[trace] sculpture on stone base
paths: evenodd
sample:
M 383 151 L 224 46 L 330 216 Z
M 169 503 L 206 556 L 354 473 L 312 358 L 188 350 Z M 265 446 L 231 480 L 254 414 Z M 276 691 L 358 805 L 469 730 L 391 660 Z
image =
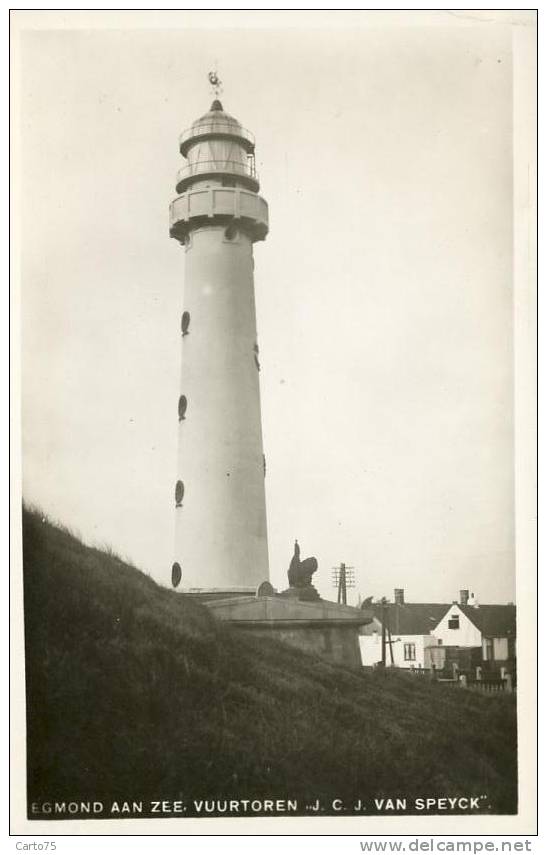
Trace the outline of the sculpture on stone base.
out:
M 318 563 L 316 557 L 309 557 L 300 562 L 300 547 L 297 540 L 295 541 L 293 554 L 288 571 L 289 588 L 282 594 L 286 596 L 292 596 L 301 600 L 317 600 L 321 598 L 312 583 L 312 576 L 318 568 Z

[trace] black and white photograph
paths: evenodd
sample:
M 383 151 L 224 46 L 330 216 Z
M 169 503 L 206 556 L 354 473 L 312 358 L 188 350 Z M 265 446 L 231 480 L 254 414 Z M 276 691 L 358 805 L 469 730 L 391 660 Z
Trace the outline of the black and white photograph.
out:
M 535 758 L 537 661 L 535 526 L 536 11 L 55 11 L 12 12 L 12 569 L 12 832 L 29 835 L 254 834 L 534 834 L 536 826 Z

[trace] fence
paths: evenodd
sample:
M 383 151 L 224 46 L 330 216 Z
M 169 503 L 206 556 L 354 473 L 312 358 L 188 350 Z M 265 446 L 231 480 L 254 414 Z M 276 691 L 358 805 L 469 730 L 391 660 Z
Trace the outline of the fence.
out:
M 432 669 L 405 669 L 406 672 L 419 679 L 428 679 L 456 687 L 463 688 L 487 694 L 512 693 L 516 687 L 516 682 L 514 676 L 502 668 L 498 676 L 487 672 L 483 673 L 482 668 L 477 667 L 474 672 L 461 673 L 457 666 L 453 666 L 452 673 L 436 669 L 433 665 Z
M 462 687 L 488 694 L 494 694 L 502 692 L 512 693 L 514 690 L 513 681 L 510 674 L 498 678 L 488 677 L 481 679 L 469 679 L 465 674 L 459 676 L 459 682 Z

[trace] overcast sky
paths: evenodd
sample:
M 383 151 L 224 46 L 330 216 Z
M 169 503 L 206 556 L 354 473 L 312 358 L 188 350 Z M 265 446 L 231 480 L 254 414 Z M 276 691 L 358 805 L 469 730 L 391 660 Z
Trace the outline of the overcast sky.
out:
M 24 496 L 95 544 L 107 544 L 167 585 L 173 556 L 180 311 L 183 304 L 184 252 L 168 235 L 168 208 L 181 158 L 177 150 L 178 134 L 209 107 L 212 97 L 205 77 L 216 61 L 224 86 L 221 102 L 256 136 L 261 192 L 270 205 L 270 235 L 254 249 L 271 581 L 283 589 L 295 536 L 305 556 L 318 557 L 317 588 L 331 598 L 330 568 L 341 561 L 355 566 L 360 593 L 392 596 L 393 587 L 404 587 L 408 601 L 452 601 L 462 587 L 474 591 L 480 603 L 514 600 L 512 305 L 512 145 L 511 36 L 509 28 L 492 24 L 431 26 L 391 27 L 371 13 L 351 28 L 245 28 L 241 14 L 228 29 L 55 30 L 23 33 L 21 56 L 23 439 Z

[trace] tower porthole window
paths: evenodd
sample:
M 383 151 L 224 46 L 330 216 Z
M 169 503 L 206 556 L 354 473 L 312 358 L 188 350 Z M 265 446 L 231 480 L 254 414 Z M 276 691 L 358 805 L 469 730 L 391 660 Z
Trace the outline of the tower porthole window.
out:
M 184 496 L 185 489 L 184 484 L 182 480 L 177 480 L 175 490 L 175 495 L 176 507 L 182 507 L 182 503 Z
M 180 564 L 178 562 L 174 562 L 172 566 L 172 587 L 177 588 L 182 578 L 182 572 Z
M 190 319 L 190 314 L 188 311 L 184 311 L 181 318 L 181 331 L 183 336 L 187 335 L 189 331 Z
M 185 395 L 180 395 L 178 403 L 178 416 L 180 422 L 185 419 L 187 407 L 187 399 Z

